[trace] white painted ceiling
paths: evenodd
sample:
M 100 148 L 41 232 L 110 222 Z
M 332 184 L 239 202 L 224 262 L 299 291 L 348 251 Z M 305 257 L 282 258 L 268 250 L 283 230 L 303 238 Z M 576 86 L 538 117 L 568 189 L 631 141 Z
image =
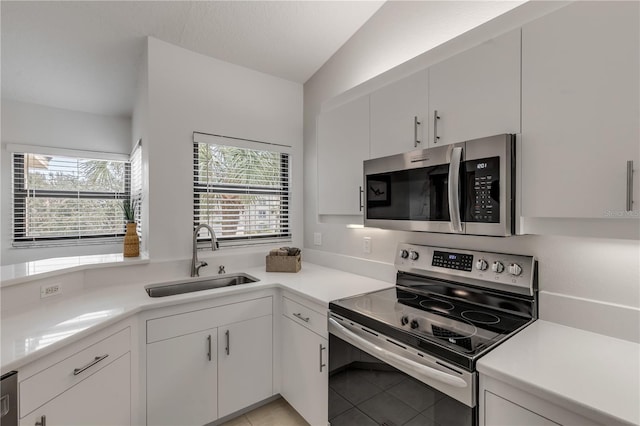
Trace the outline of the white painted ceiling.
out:
M 2 98 L 7 99 L 105 115 L 128 116 L 132 113 L 137 71 L 144 49 L 145 36 L 152 36 L 187 49 L 289 80 L 304 83 L 380 8 L 384 1 L 2 1 L 1 6 L 1 56 Z

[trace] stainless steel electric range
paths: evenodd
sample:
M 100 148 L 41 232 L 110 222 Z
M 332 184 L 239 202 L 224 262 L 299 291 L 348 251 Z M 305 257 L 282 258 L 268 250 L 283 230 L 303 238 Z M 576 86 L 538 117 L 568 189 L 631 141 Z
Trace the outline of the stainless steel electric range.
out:
M 537 264 L 534 257 L 406 244 L 400 244 L 396 257 L 397 278 L 395 288 L 333 301 L 329 306 L 329 375 L 329 421 L 332 426 L 351 425 L 474 425 L 478 423 L 476 363 L 478 359 L 537 318 Z

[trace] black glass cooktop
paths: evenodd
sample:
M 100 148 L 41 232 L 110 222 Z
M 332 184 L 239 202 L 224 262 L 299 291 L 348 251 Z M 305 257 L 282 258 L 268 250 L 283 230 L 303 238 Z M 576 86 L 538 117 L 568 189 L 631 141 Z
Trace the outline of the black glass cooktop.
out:
M 531 321 L 530 317 L 515 314 L 458 298 L 399 287 L 330 302 L 330 311 L 380 333 L 420 349 L 442 357 L 472 371 L 477 357 Z

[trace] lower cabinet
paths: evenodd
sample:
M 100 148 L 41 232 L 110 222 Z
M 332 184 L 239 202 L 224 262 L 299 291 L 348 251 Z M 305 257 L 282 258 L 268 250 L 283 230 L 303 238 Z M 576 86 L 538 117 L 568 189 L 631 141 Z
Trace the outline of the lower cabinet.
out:
M 265 399 L 273 395 L 272 296 L 215 307 L 168 315 L 147 321 L 147 380 L 147 425 L 204 425 Z
M 286 309 L 281 321 L 282 350 L 281 355 L 281 394 L 294 409 L 312 426 L 328 425 L 328 344 L 327 339 L 317 334 L 306 326 L 301 325 L 296 321 L 313 320 L 313 311 L 310 315 L 304 311 L 304 306 L 291 311 L 299 319 L 292 319 L 287 313 Z M 326 332 L 326 317 L 324 327 Z
M 220 327 L 218 329 L 219 342 L 218 347 L 218 412 L 220 418 L 225 416 L 269 397 L 273 395 L 272 376 L 273 353 L 272 348 L 272 316 L 269 315 Z
M 217 330 L 216 328 L 148 344 L 147 349 L 147 423 L 154 425 L 190 425 L 199 426 L 217 419 L 218 411 L 217 400 Z
M 131 425 L 131 374 L 130 327 L 115 332 L 106 330 L 20 369 L 18 374 L 19 380 L 20 426 L 74 426 Z
M 20 420 L 20 426 L 32 426 L 37 425 L 50 426 L 131 425 L 130 408 L 131 395 L 129 386 L 130 380 L 130 354 L 127 353 L 112 363 L 50 401 L 28 416 Z

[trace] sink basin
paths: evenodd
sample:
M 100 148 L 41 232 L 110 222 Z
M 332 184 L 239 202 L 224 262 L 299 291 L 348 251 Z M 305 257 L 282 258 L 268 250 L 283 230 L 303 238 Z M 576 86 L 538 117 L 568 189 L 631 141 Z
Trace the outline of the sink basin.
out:
M 176 283 L 151 285 L 144 288 L 151 297 L 162 297 L 192 292 L 207 290 L 217 288 L 253 283 L 260 280 L 245 273 L 237 273 L 235 274 L 226 274 L 217 277 L 185 281 Z

